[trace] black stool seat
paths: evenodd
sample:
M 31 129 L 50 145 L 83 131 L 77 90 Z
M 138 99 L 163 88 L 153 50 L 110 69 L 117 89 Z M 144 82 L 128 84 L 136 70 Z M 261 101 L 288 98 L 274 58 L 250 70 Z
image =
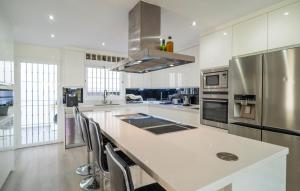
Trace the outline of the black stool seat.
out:
M 120 151 L 116 151 L 116 153 L 121 157 L 119 158 L 123 158 L 122 159 L 127 165 L 132 166 L 136 165 L 134 161 L 133 161 L 123 152 L 119 150 Z
M 148 185 L 135 189 L 135 191 L 167 191 L 159 185 L 160 184 L 154 183 L 149 185 Z
M 112 148 L 117 148 L 117 146 L 112 143 L 107 137 L 104 136 L 106 135 L 101 134 L 103 139 L 103 145 L 107 145 L 105 144 L 109 143 L 114 147 Z
M 134 162 L 124 153 L 120 150 L 115 150 L 115 151 L 118 155 L 126 164 L 126 165 L 130 166 L 134 166 L 136 165 L 135 162 Z M 106 162 L 103 162 L 103 169 L 107 171 L 108 171 L 107 160 L 107 156 L 105 152 L 105 156 L 103 160 Z
M 148 185 L 135 189 L 133 183 L 131 173 L 129 167 L 129 166 L 117 153 L 114 149 L 111 144 L 108 143 L 106 146 L 107 154 L 107 159 L 108 167 L 110 174 L 110 185 L 111 191 L 167 191 L 158 184 L 157 183 Z

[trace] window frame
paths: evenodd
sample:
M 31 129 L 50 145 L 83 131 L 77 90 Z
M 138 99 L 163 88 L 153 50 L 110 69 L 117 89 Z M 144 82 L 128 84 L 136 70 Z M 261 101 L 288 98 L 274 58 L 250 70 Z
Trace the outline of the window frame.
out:
M 107 90 L 110 95 L 119 97 L 122 93 L 122 76 L 119 72 L 113 71 L 110 70 L 110 67 L 105 66 L 107 65 L 102 65 L 86 64 L 85 67 L 85 83 L 86 95 L 90 97 L 104 96 L 103 95 L 105 90 Z M 102 84 L 101 80 L 105 80 L 104 81 L 102 86 L 97 86 L 97 82 L 99 82 L 97 70 L 96 73 L 96 78 L 90 76 L 88 72 L 89 69 L 100 69 L 100 80 L 100 84 Z M 92 85 L 89 85 L 89 81 L 90 79 L 95 80 L 96 84 L 92 83 Z M 101 70 L 104 70 L 104 77 L 102 77 L 102 72 Z M 112 74 L 112 76 L 117 75 L 115 78 L 107 75 Z M 93 90 L 95 86 L 96 86 L 96 91 L 93 91 Z M 113 87 L 113 91 L 112 92 L 110 88 Z M 116 80 L 115 84 L 112 80 Z M 94 70 L 92 73 L 94 74 Z M 111 87 L 107 87 L 107 86 L 111 86 Z M 92 90 L 92 91 L 89 90 L 93 89 Z M 115 91 L 114 89 L 115 86 Z
M 7 85 L 5 84 L 12 85 L 14 84 L 14 69 L 15 71 L 14 66 L 15 68 L 14 63 L 14 61 L 8 60 L 0 60 L 0 69 L 1 67 L 0 73 L 1 77 L 0 82 L 0 84 Z

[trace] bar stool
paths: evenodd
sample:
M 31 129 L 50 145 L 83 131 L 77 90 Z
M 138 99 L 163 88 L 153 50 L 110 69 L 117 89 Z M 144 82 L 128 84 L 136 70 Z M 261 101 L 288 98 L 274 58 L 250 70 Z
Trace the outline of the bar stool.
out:
M 106 179 L 106 180 L 110 180 L 110 172 L 108 171 L 107 158 L 104 144 L 104 140 L 99 124 L 92 119 L 90 119 L 89 123 L 89 127 L 90 131 L 93 154 L 95 161 L 96 169 L 100 168 L 99 169 L 100 174 L 101 172 L 101 180 Z M 113 148 L 119 155 L 128 165 L 129 166 L 134 166 L 135 164 L 134 162 L 121 151 L 116 149 L 119 149 L 117 148 Z M 98 176 L 96 173 L 94 175 L 96 179 Z
M 108 143 L 106 146 L 108 167 L 110 174 L 110 185 L 111 191 L 167 191 L 163 188 L 157 183 L 152 184 L 148 185 L 135 189 L 132 180 L 132 178 L 128 164 L 115 152 L 111 144 Z
M 87 134 L 85 130 L 82 127 L 79 116 L 80 115 L 80 111 L 79 111 L 78 107 L 74 106 L 73 108 L 73 112 L 75 121 L 75 128 L 79 129 L 80 135 L 83 141 L 86 145 L 87 151 L 87 163 L 83 165 L 82 165 L 76 169 L 76 172 L 78 175 L 85 176 L 91 175 L 91 171 L 90 154 L 91 150 L 90 145 L 89 145 L 87 140 L 88 140 Z
M 99 183 L 98 178 L 96 175 L 97 169 L 95 163 L 95 152 L 97 152 L 97 147 L 93 147 L 91 137 L 92 134 L 94 138 L 94 132 L 90 132 L 89 124 L 89 120 L 86 116 L 81 113 L 79 116 L 80 121 L 83 131 L 83 133 L 87 139 L 87 143 L 89 150 L 93 152 L 93 161 L 94 162 L 90 163 L 90 166 L 92 173 L 91 175 L 83 179 L 80 183 L 80 187 L 81 189 L 89 191 L 98 189 L 100 187 Z

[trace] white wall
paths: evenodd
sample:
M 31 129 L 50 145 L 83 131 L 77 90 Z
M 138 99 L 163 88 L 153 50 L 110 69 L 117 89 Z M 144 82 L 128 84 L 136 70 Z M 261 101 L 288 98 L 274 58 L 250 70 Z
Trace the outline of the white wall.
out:
M 14 57 L 14 53 L 13 48 L 14 47 L 13 42 L 12 30 L 11 25 L 7 22 L 3 16 L 1 16 L 1 11 L 0 14 L 0 60 L 8 60 L 13 61 Z M 15 165 L 14 151 L 13 150 L 7 151 L 1 151 L 1 148 L 0 151 L 0 190 L 11 170 L 13 170 Z M 13 88 L 13 85 L 8 88 Z
M 105 55 L 125 56 L 121 54 L 115 54 L 112 52 L 102 52 L 71 47 L 61 48 L 55 48 L 37 45 L 20 43 L 16 43 L 15 46 L 16 83 L 20 80 L 20 73 L 19 62 L 32 62 L 50 64 L 56 64 L 58 67 L 58 132 L 58 141 L 64 141 L 64 113 L 64 106 L 62 103 L 62 87 L 80 87 L 84 88 L 84 103 L 92 103 L 99 102 L 103 99 L 101 96 L 97 97 L 89 97 L 86 95 L 85 84 L 85 65 L 89 63 L 85 59 L 85 52 Z M 20 88 L 19 84 L 16 84 L 16 107 L 20 107 Z M 110 97 L 110 99 L 117 100 L 125 100 L 124 93 L 123 89 L 122 95 L 118 97 Z M 16 113 L 16 116 L 18 127 L 20 126 L 20 118 L 21 114 L 19 109 Z M 92 64 L 98 65 L 99 61 Z

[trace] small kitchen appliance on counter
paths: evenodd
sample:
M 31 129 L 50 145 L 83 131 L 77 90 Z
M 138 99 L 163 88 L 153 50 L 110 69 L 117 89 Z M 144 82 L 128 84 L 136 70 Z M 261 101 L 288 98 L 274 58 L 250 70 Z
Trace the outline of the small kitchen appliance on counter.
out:
M 143 101 L 143 99 L 141 95 L 129 94 L 127 94 L 125 95 L 126 103 L 142 103 Z
M 63 90 L 63 104 L 66 104 L 68 108 L 69 107 L 78 106 L 78 103 L 83 103 L 83 88 L 79 87 L 64 87 Z M 76 99 L 78 100 L 75 100 Z
M 183 106 L 190 106 L 191 105 L 190 102 L 190 97 L 186 95 L 185 95 L 183 99 Z
M 7 116 L 8 114 L 8 112 L 9 108 L 13 106 L 13 90 L 5 89 L 0 89 L 0 116 Z

